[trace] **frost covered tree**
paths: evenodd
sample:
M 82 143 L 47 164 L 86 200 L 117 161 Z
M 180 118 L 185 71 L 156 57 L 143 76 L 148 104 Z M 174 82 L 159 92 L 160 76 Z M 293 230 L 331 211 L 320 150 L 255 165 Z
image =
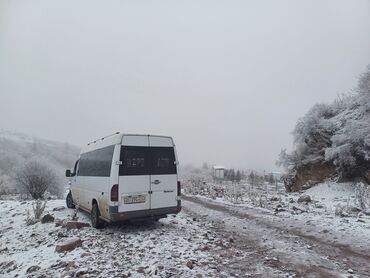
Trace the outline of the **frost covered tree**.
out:
M 352 179 L 355 177 L 362 176 L 366 171 L 370 169 L 370 65 L 366 72 L 361 76 L 358 88 L 356 94 L 346 99 L 347 107 L 339 114 L 342 125 L 340 129 L 332 138 L 332 146 L 326 150 L 325 157 L 327 161 L 331 161 L 335 164 L 340 175 L 344 179 Z
M 283 150 L 280 154 L 278 161 L 278 165 L 282 166 L 291 171 L 294 171 L 310 164 L 330 163 L 335 165 L 338 174 L 341 179 L 353 179 L 357 177 L 362 177 L 370 168 L 370 65 L 364 74 L 361 75 L 357 89 L 354 93 L 346 96 L 339 97 L 330 105 L 322 104 L 318 104 L 311 108 L 307 114 L 298 121 L 293 132 L 294 140 L 294 149 L 290 154 Z
M 56 187 L 57 183 L 57 176 L 47 165 L 42 163 L 38 161 L 28 161 L 22 168 L 17 171 L 15 176 L 17 183 L 21 186 L 31 195 L 33 199 L 42 199 L 46 190 L 50 188 Z

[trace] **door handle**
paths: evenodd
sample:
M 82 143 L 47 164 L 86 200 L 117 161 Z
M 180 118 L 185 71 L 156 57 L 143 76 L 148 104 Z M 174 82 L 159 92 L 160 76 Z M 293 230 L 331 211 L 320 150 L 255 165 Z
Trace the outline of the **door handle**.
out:
M 156 185 L 160 183 L 160 181 L 158 180 L 156 180 L 150 183 L 155 184 L 156 184 Z

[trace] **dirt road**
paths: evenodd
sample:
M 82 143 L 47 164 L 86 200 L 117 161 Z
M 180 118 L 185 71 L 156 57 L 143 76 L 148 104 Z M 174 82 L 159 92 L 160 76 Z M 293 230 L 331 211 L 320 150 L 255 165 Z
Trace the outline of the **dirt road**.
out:
M 370 249 L 354 250 L 349 245 L 338 243 L 338 238 L 328 230 L 318 233 L 311 232 L 315 227 L 304 225 L 297 220 L 295 224 L 292 220 L 263 211 L 249 208 L 242 208 L 226 204 L 214 202 L 206 199 L 187 196 L 183 196 L 183 206 L 184 212 L 198 218 L 206 223 L 213 222 L 213 230 L 221 237 L 233 239 L 235 248 L 234 253 L 241 254 L 240 256 L 228 256 L 228 264 L 222 264 L 221 268 L 228 273 L 234 273 L 242 277 L 370 277 Z

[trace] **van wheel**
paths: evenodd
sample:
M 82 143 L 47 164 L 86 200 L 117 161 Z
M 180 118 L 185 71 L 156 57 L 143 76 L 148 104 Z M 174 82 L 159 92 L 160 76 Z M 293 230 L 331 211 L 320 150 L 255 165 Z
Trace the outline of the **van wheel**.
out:
M 66 202 L 67 208 L 69 208 L 74 209 L 75 207 L 75 205 L 74 205 L 71 192 L 69 192 L 66 198 Z
M 95 202 L 92 206 L 91 217 L 91 224 L 94 228 L 98 229 L 102 228 L 102 223 L 100 219 L 99 218 L 100 214 L 98 206 Z

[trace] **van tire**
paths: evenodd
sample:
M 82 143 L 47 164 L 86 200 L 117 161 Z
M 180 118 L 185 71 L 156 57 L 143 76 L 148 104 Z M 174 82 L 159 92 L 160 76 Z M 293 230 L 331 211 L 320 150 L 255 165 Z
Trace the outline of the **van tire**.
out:
M 75 209 L 73 208 L 75 208 L 75 204 L 74 206 L 72 195 L 71 192 L 69 192 L 66 198 L 66 202 L 67 208 Z
M 102 228 L 102 223 L 99 217 L 100 217 L 100 212 L 97 203 L 93 203 L 91 213 L 91 224 L 94 228 L 98 229 Z

